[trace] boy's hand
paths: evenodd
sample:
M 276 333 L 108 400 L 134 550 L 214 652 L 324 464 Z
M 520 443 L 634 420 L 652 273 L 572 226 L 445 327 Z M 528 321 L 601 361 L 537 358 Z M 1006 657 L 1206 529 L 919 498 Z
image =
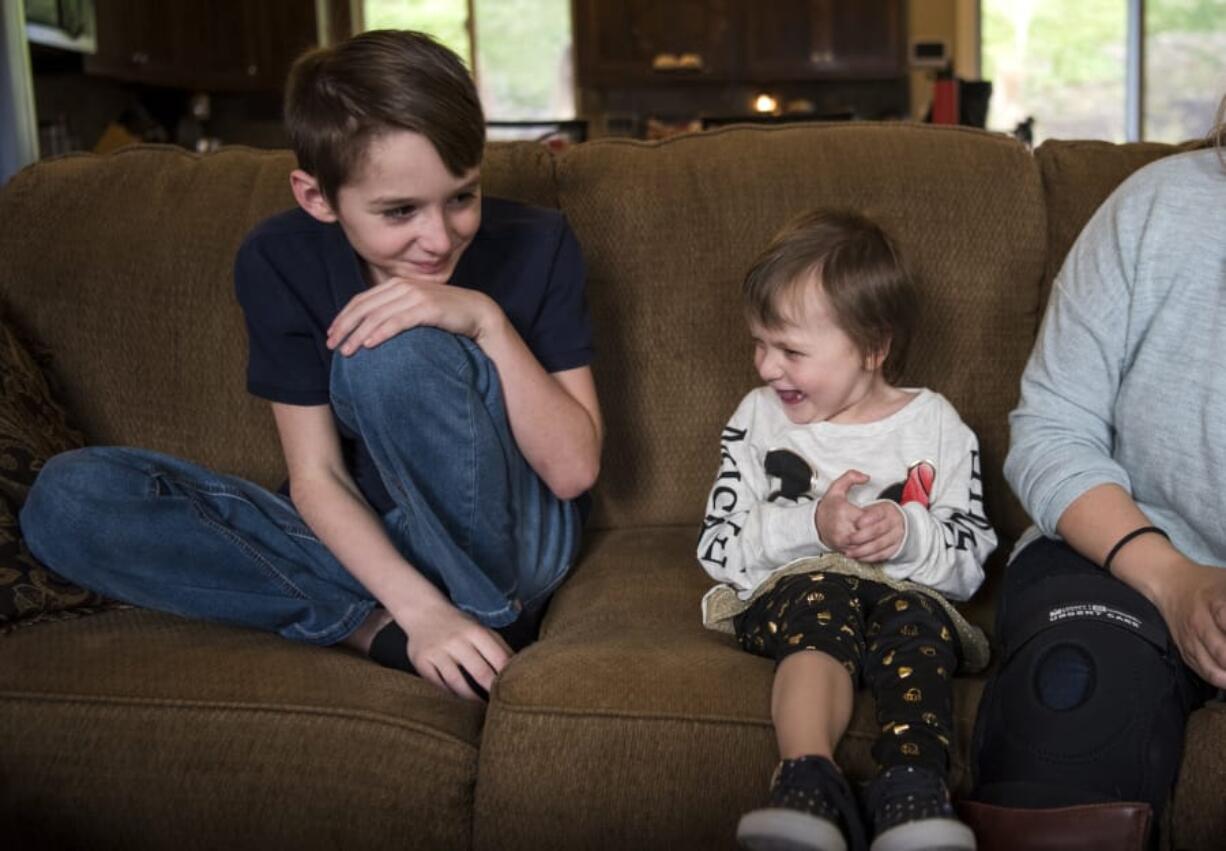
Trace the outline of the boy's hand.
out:
M 905 533 L 905 521 L 898 506 L 885 502 L 875 503 L 863 509 L 848 501 L 847 494 L 851 488 L 868 482 L 870 477 L 857 470 L 848 470 L 832 483 L 819 502 L 815 514 L 815 522 L 820 539 L 832 550 L 862 562 L 883 562 L 898 549 Z
M 327 344 L 330 349 L 338 349 L 342 355 L 350 356 L 360 348 L 372 348 L 401 332 L 417 326 L 430 326 L 477 340 L 496 320 L 501 312 L 495 302 L 483 293 L 457 286 L 399 278 L 393 278 L 355 296 L 337 315 L 328 330 Z
M 461 667 L 488 693 L 496 676 L 503 668 L 513 653 L 502 637 L 448 603 L 433 604 L 399 616 L 397 620 L 409 637 L 407 649 L 410 661 L 423 678 L 463 698 L 476 701 L 481 699 L 465 681 Z

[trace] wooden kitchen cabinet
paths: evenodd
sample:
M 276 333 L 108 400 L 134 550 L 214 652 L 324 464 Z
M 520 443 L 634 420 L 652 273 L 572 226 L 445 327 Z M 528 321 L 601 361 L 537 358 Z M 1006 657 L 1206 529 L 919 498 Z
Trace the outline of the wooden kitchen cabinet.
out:
M 315 0 L 248 0 L 242 4 L 246 11 L 249 32 L 253 38 L 252 57 L 258 68 L 259 88 L 282 92 L 289 69 L 293 62 L 302 52 L 320 44 L 320 35 Z M 333 23 L 332 33 L 334 40 L 345 39 L 349 32 L 337 32 Z M 339 4 L 334 0 L 329 5 L 334 7 Z
M 585 85 L 656 82 L 690 79 L 729 80 L 738 72 L 736 35 L 739 0 L 573 0 L 573 16 L 578 80 Z
M 773 0 L 750 4 L 746 11 L 745 46 L 746 71 L 752 79 L 773 81 L 836 78 L 892 77 L 901 75 L 905 69 L 904 23 L 901 0 Z
M 614 0 L 573 0 L 573 13 L 579 82 L 586 86 L 652 83 L 689 78 L 754 83 L 763 82 L 900 77 L 905 71 L 905 28 L 903 0 Z
M 209 91 L 281 90 L 291 61 L 303 50 L 318 43 L 315 0 L 175 0 L 96 0 L 97 53 L 86 58 L 86 72 L 139 83 Z
M 906 24 L 902 0 L 847 0 L 834 4 L 833 14 L 834 42 L 831 48 L 835 71 L 859 78 L 900 76 L 907 72 L 906 53 Z
M 179 24 L 182 20 L 173 4 L 152 2 L 148 0 L 97 0 L 95 8 L 96 20 L 96 53 L 85 56 L 85 67 L 88 72 L 130 80 L 140 80 L 175 76 L 184 39 Z

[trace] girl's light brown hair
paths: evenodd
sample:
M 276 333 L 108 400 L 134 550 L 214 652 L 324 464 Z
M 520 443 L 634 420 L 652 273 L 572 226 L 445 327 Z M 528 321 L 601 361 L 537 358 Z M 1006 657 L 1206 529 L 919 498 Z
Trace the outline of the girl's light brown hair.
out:
M 338 189 L 362 168 L 371 142 L 384 133 L 402 129 L 421 134 L 431 142 L 451 175 L 460 177 L 481 163 L 485 138 L 484 116 L 474 83 L 460 57 L 428 35 L 414 31 L 378 30 L 364 33 L 333 46 L 311 50 L 294 61 L 287 83 L 285 101 L 285 126 L 300 167 L 316 179 L 328 201 L 335 206 Z
M 866 360 L 885 352 L 882 370 L 886 380 L 894 384 L 902 373 L 914 328 L 918 306 L 916 288 L 895 244 L 879 226 L 862 215 L 849 212 L 817 210 L 796 217 L 777 234 L 750 267 L 743 284 L 743 299 L 748 319 L 769 329 L 787 324 L 810 286 L 820 287 L 831 306 L 839 327 L 848 335 Z

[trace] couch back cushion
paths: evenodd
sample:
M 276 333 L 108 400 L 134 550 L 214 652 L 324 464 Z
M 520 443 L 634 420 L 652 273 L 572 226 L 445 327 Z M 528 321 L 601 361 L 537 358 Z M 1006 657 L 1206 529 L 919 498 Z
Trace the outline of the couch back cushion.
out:
M 235 252 L 248 230 L 263 218 L 294 205 L 287 177 L 296 164 L 292 153 L 233 147 L 202 157 L 171 146 L 140 145 L 107 156 L 75 155 L 41 163 L 13 177 L 0 196 L 0 305 L 9 321 L 51 354 L 49 369 L 71 419 L 91 443 L 136 445 L 171 453 L 275 487 L 283 477 L 284 466 L 268 404 L 246 394 L 247 333 L 234 293 L 232 268 Z M 540 204 L 554 204 L 552 162 L 539 144 L 491 145 L 485 167 L 490 190 Z
M 898 240 L 920 283 L 923 306 L 904 384 L 932 386 L 948 397 L 981 439 L 989 515 L 999 530 L 1015 536 L 1027 522 L 999 474 L 1007 446 L 1007 414 L 1016 402 L 1020 372 L 1030 349 L 1045 258 L 1044 199 L 1037 169 L 1027 149 L 1006 137 L 962 129 L 878 123 L 726 128 L 655 143 L 604 139 L 571 148 L 557 159 L 558 197 L 584 249 L 597 339 L 596 375 L 609 433 L 593 522 L 597 525 L 698 524 L 717 465 L 719 431 L 743 394 L 757 383 L 738 295 L 741 279 L 752 258 L 783 223 L 801 211 L 820 206 L 854 209 L 877 219 Z
M 41 163 L 16 175 L 0 197 L 0 259 L 4 306 L 13 324 L 51 352 L 50 368 L 70 417 L 92 444 L 131 444 L 173 453 L 225 471 L 274 482 L 281 470 L 268 407 L 245 394 L 246 333 L 232 288 L 233 253 L 247 230 L 264 216 L 293 203 L 286 177 L 294 161 L 287 153 L 232 149 L 203 158 L 169 146 L 134 146 L 108 156 L 76 155 Z
M 1048 219 L 1048 258 L 1040 305 L 1045 306 L 1051 286 L 1075 240 L 1092 215 L 1121 182 L 1135 171 L 1163 157 L 1197 148 L 1203 143 L 1195 141 L 1179 145 L 1147 142 L 1123 144 L 1089 140 L 1049 140 L 1040 145 L 1035 154 L 1044 186 Z

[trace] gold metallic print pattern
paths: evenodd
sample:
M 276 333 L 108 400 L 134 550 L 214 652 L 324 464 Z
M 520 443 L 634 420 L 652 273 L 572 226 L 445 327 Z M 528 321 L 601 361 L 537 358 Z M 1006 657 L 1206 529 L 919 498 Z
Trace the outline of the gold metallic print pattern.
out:
M 959 660 L 944 611 L 924 600 L 923 596 L 837 573 L 798 574 L 782 579 L 750 606 L 735 624 L 742 647 L 777 661 L 793 653 L 807 650 L 825 653 L 840 663 L 858 687 L 861 674 L 875 696 L 881 735 L 873 749 L 874 758 L 883 765 L 911 762 L 945 768 L 952 735 L 952 697 L 947 679 Z

